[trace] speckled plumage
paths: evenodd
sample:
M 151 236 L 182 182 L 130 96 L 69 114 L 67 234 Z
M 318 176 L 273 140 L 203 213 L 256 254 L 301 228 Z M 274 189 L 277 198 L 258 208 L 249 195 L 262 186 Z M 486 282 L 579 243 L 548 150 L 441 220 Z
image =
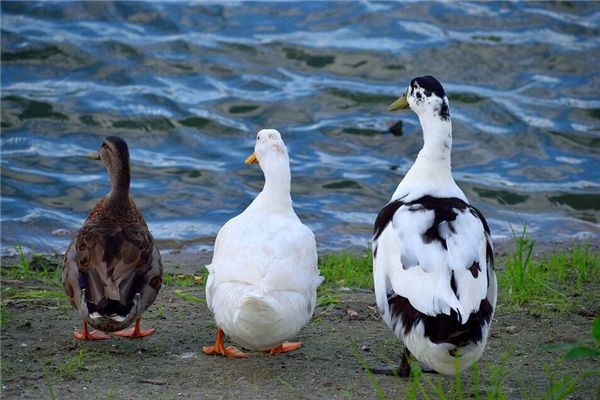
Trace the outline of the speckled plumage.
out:
M 129 155 L 126 143 L 118 137 L 107 137 L 100 150 L 100 156 L 107 168 L 112 185 L 111 192 L 94 207 L 68 247 L 64 257 L 62 276 L 63 287 L 71 303 L 80 313 L 85 321 L 98 330 L 112 332 L 129 327 L 153 303 L 161 287 L 163 270 L 160 253 L 141 213 L 129 196 L 130 171 L 129 162 Z
M 466 368 L 481 357 L 486 344 L 496 302 L 496 281 L 493 266 L 493 253 L 489 227 L 482 214 L 467 202 L 467 198 L 452 178 L 450 157 L 452 134 L 448 100 L 442 86 L 434 77 L 413 78 L 404 96 L 392 105 L 391 109 L 410 107 L 418 115 L 423 129 L 424 145 L 415 162 L 398 186 L 389 202 L 380 212 L 375 223 L 373 241 L 373 273 L 377 303 L 383 320 L 403 342 L 407 351 L 399 369 L 407 373 L 406 355 L 411 354 L 439 373 L 453 374 Z

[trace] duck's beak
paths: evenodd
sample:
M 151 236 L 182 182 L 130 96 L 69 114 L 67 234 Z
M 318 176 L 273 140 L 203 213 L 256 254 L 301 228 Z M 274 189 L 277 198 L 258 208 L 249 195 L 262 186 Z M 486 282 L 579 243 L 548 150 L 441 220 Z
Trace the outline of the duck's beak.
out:
M 99 152 L 95 151 L 97 152 L 92 152 L 88 154 L 88 158 L 89 157 L 95 160 L 100 160 L 101 158 Z
M 409 108 L 409 105 L 407 99 L 407 93 L 405 92 L 402 96 L 392 103 L 388 108 L 389 111 L 396 111 L 396 110 Z
M 253 152 L 245 161 L 246 164 L 253 164 L 258 163 L 255 152 Z

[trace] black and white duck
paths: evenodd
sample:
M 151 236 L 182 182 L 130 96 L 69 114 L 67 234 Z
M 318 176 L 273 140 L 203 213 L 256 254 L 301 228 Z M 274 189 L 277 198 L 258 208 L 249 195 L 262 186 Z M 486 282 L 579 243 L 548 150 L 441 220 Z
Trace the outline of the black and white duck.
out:
M 404 343 L 404 352 L 399 366 L 392 371 L 404 377 L 410 373 L 409 357 L 412 356 L 435 371 L 443 374 L 452 375 L 467 368 L 482 356 L 487 340 L 496 303 L 497 290 L 495 273 L 493 269 L 493 251 L 489 227 L 482 213 L 471 205 L 452 177 L 451 166 L 452 127 L 448 99 L 442 86 L 432 75 L 413 79 L 403 95 L 389 107 L 390 111 L 409 108 L 418 115 L 423 132 L 424 144 L 414 163 L 396 189 L 389 202 L 379 213 L 375 221 L 373 241 L 373 273 L 377 304 L 383 320 Z M 390 368 L 374 368 L 372 372 L 393 373 Z

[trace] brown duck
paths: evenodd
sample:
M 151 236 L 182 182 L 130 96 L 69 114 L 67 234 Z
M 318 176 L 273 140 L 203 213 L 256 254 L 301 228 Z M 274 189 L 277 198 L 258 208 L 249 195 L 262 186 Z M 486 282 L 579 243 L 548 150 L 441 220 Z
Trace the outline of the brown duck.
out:
M 109 136 L 104 140 L 99 151 L 91 154 L 92 158 L 102 160 L 108 171 L 111 183 L 111 191 L 92 209 L 82 227 L 77 233 L 65 253 L 62 274 L 64 289 L 73 306 L 81 313 L 83 320 L 83 332 L 74 331 L 74 336 L 81 340 L 95 340 L 111 338 L 102 331 L 125 337 L 144 337 L 154 333 L 156 329 L 140 330 L 140 315 L 153 303 L 161 287 L 163 270 L 160 253 L 141 213 L 129 196 L 130 180 L 130 164 L 128 146 L 124 140 L 115 136 Z M 88 324 L 97 330 L 89 332 Z M 135 322 L 135 327 L 125 329 Z

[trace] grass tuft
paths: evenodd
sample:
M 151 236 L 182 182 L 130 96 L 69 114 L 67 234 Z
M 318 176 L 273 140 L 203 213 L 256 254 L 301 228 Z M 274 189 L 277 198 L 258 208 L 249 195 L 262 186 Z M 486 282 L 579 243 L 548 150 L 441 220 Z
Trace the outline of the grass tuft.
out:
M 90 357 L 92 353 L 88 352 L 81 347 L 76 355 L 68 359 L 59 365 L 57 369 L 59 374 L 65 379 L 71 379 L 75 378 L 75 373 L 83 369 L 84 368 L 86 359 Z
M 499 296 L 500 308 L 512 313 L 524 306 L 531 312 L 539 314 L 550 313 L 562 313 L 580 309 L 584 303 L 593 304 L 596 300 L 593 291 L 585 289 L 586 285 L 600 281 L 600 255 L 590 250 L 589 245 L 585 243 L 572 249 L 538 257 L 534 257 L 534 241 L 529 238 L 525 227 L 521 234 L 517 236 L 513 230 L 514 250 L 508 254 L 505 263 L 505 269 L 498 271 L 499 288 L 501 292 Z
M 322 288 L 344 287 L 373 289 L 372 262 L 371 251 L 366 251 L 361 254 L 357 254 L 349 252 L 329 253 L 321 257 L 319 261 L 320 274 L 325 278 Z
M 208 274 L 206 270 L 204 270 L 199 273 L 195 274 L 181 274 L 163 273 L 163 284 L 168 287 L 185 288 L 189 288 L 195 286 L 204 286 Z
M 6 287 L 2 289 L 2 301 L 4 302 L 22 300 L 49 300 L 56 299 L 58 300 L 67 298 L 62 290 L 50 290 L 34 288 Z
M 19 255 L 19 263 L 11 266 L 1 266 L 0 271 L 2 280 L 10 279 L 13 280 L 35 280 L 53 286 L 61 287 L 61 275 L 62 265 L 57 261 L 43 255 L 33 254 L 30 261 L 25 254 L 21 246 L 17 246 L 17 251 Z
M 193 295 L 186 293 L 181 290 L 176 289 L 174 292 L 175 295 L 185 300 L 198 303 L 205 304 L 206 304 L 206 300 L 203 298 Z

